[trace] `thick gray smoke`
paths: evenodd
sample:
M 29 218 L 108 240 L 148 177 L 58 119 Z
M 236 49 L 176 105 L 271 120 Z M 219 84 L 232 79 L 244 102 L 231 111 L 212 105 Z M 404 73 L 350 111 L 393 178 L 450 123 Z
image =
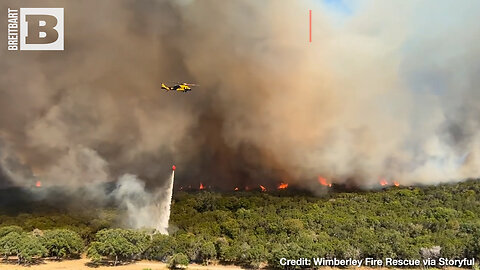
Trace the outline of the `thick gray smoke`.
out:
M 223 1 L 86 0 L 80 1 L 2 1 L 0 14 L 6 14 L 6 7 L 65 7 L 65 52 L 8 52 L 5 48 L 0 51 L 0 185 L 32 186 L 39 179 L 45 185 L 86 186 L 115 180 L 125 174 L 132 174 L 145 181 L 147 191 L 165 185 L 171 164 L 178 164 L 177 184 L 185 185 L 203 183 L 225 189 L 246 185 L 276 183 L 283 181 L 316 189 L 318 174 L 336 183 L 350 182 L 366 188 L 377 185 L 380 178 L 398 181 L 402 184 L 431 184 L 480 176 L 479 135 L 480 92 L 478 86 L 480 26 L 477 22 L 480 6 L 479 1 L 461 1 L 452 6 L 451 1 L 356 1 L 343 7 L 327 5 L 321 1 L 261 1 L 255 0 Z M 165 93 L 160 88 L 161 82 L 178 82 L 196 83 L 201 85 L 188 93 Z M 308 9 L 313 9 L 313 43 L 308 42 Z M 0 26 L 0 43 L 7 45 L 5 19 Z M 120 187 L 128 186 L 129 175 L 120 179 Z

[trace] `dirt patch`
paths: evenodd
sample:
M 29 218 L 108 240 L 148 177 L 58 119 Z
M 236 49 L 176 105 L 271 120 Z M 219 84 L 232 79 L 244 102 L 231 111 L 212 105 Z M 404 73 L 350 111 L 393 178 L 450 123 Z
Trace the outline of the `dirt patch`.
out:
M 168 269 L 165 263 L 150 261 L 139 261 L 133 264 L 114 266 L 108 266 L 90 267 L 86 265 L 91 261 L 88 259 L 83 258 L 76 260 L 50 261 L 46 261 L 42 263 L 34 265 L 28 266 L 23 266 L 14 264 L 10 264 L 0 263 L 0 269 L 3 270 L 73 270 L 141 270 L 145 269 L 158 270 L 164 270 Z M 193 264 L 189 265 L 188 269 L 211 270 L 241 269 L 240 267 L 232 266 L 225 266 L 219 265 L 205 266 Z
M 13 264 L 0 263 L 0 269 L 3 270 L 142 270 L 146 269 L 157 270 L 168 270 L 167 265 L 164 263 L 152 261 L 139 261 L 133 264 L 114 266 L 108 266 L 90 267 L 86 265 L 91 261 L 88 259 L 83 258 L 76 260 L 52 261 L 45 261 L 44 263 L 28 266 L 24 266 Z M 229 266 L 221 265 L 212 265 L 206 266 L 194 264 L 190 264 L 187 269 L 204 270 L 238 270 L 243 269 L 237 266 L 227 265 Z M 360 270 L 392 270 L 398 268 L 373 268 L 361 267 Z M 323 270 L 346 270 L 337 268 L 324 267 Z M 445 268 L 448 270 L 459 270 L 459 268 Z M 360 269 L 352 267 L 347 269 Z

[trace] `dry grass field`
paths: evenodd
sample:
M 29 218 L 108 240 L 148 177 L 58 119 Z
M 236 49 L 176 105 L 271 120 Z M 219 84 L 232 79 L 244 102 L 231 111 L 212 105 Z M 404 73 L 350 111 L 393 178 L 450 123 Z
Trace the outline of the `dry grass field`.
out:
M 10 264 L 0 263 L 0 269 L 3 270 L 142 270 L 146 269 L 157 270 L 164 270 L 168 269 L 165 263 L 143 260 L 133 264 L 114 266 L 104 266 L 94 267 L 88 266 L 89 259 L 84 258 L 76 260 L 52 261 L 45 261 L 45 263 L 28 266 L 22 266 L 14 264 Z M 187 269 L 194 270 L 239 270 L 243 268 L 236 266 L 214 265 L 206 266 L 195 264 L 190 264 Z M 397 268 L 374 268 L 362 267 L 358 270 L 391 270 Z M 338 268 L 324 267 L 323 270 L 346 270 Z M 461 268 L 444 268 L 444 270 L 458 270 Z M 347 269 L 357 269 L 359 268 L 354 267 L 353 267 Z
M 21 266 L 16 264 L 12 264 L 0 263 L 0 269 L 3 270 L 88 270 L 142 270 L 146 269 L 157 270 L 163 270 L 168 269 L 165 263 L 150 261 L 139 261 L 133 264 L 114 266 L 104 266 L 94 267 L 88 266 L 89 259 L 82 258 L 77 260 L 51 261 L 45 261 L 45 263 L 28 266 Z M 206 266 L 191 264 L 187 269 L 210 270 L 229 270 L 241 269 L 240 267 L 234 266 L 228 266 L 218 265 Z

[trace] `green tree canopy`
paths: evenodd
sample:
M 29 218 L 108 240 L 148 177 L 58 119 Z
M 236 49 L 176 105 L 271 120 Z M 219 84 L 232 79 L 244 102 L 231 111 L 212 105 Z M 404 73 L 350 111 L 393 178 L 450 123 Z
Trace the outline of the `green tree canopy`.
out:
M 175 253 L 170 259 L 168 263 L 168 267 L 171 269 L 178 269 L 185 268 L 188 266 L 189 262 L 188 256 L 182 253 Z
M 96 233 L 94 242 L 90 246 L 87 252 L 87 256 L 98 262 L 104 257 L 114 260 L 114 265 L 121 261 L 133 260 L 139 258 L 146 248 L 148 244 L 148 237 L 145 233 L 132 230 L 116 229 L 105 229 Z
M 175 238 L 167 235 L 155 234 L 152 238 L 151 242 L 145 253 L 147 258 L 150 259 L 164 261 L 169 257 L 173 255 L 175 250 L 176 242 Z
M 82 252 L 84 247 L 83 241 L 77 233 L 69 230 L 63 229 L 56 229 L 54 230 L 49 230 L 45 231 L 43 236 L 41 237 L 41 241 L 43 245 L 47 250 L 49 256 L 60 258 L 78 258 Z
M 21 235 L 19 247 L 17 255 L 20 263 L 25 263 L 27 264 L 33 262 L 36 258 L 40 258 L 47 254 L 47 250 L 42 244 L 39 237 L 35 236 L 31 234 L 25 234 L 25 233 Z
M 0 253 L 6 258 L 8 258 L 8 256 L 13 256 L 18 254 L 20 250 L 21 241 L 24 236 L 22 235 L 26 234 L 21 232 L 21 233 L 17 232 L 13 231 L 15 232 L 11 232 L 6 235 L 2 237 L 0 237 Z

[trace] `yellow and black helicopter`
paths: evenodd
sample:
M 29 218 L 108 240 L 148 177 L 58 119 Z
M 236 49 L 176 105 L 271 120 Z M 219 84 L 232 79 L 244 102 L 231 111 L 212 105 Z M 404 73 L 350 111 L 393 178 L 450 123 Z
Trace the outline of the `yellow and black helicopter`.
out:
M 161 84 L 161 88 L 167 91 L 173 91 L 186 92 L 191 91 L 193 86 L 198 86 L 195 84 L 186 83 L 182 83 L 174 84 L 176 85 L 170 87 L 163 83 Z

